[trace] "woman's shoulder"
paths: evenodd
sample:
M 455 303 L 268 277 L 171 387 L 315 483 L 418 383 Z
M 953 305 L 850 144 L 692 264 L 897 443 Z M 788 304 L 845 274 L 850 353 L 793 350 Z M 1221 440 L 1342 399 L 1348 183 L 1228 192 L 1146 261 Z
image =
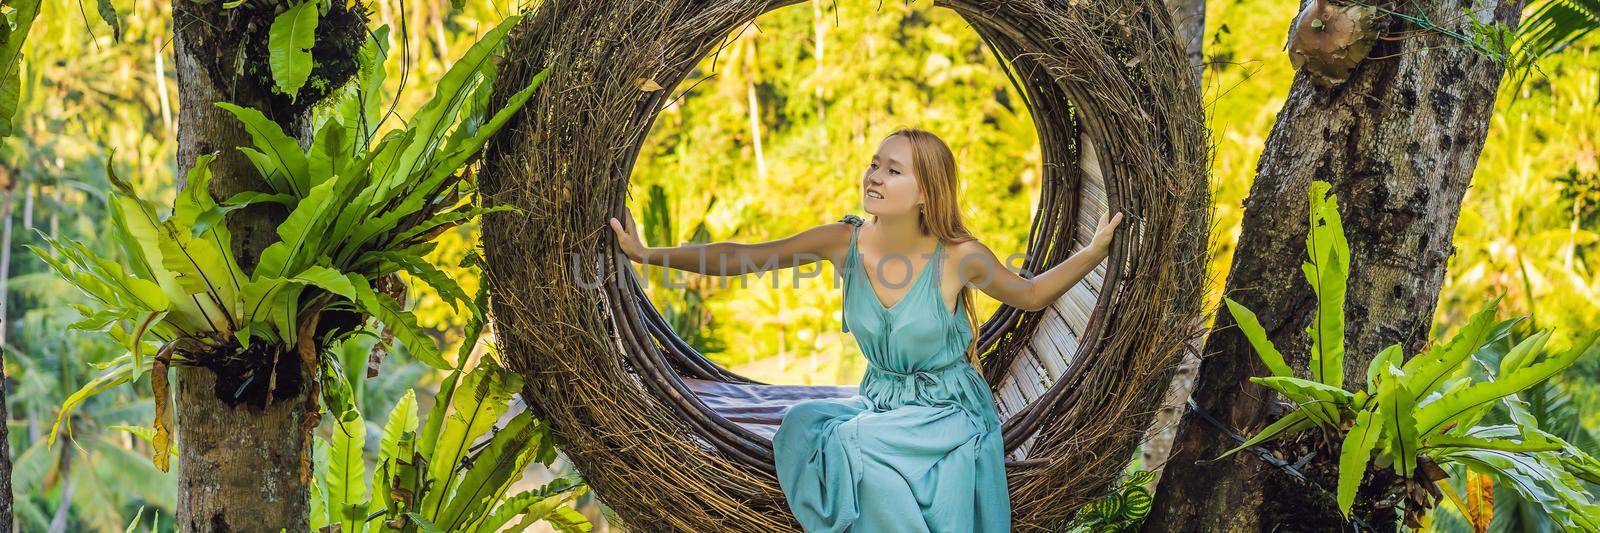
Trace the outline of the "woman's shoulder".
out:
M 948 253 L 948 260 L 955 264 L 963 275 L 970 275 L 983 269 L 987 259 L 995 256 L 988 246 L 975 236 L 968 235 L 964 238 L 947 244 L 945 248 Z
M 857 227 L 859 227 L 865 223 L 864 219 L 856 214 L 850 213 L 842 216 L 839 222 L 845 222 Z

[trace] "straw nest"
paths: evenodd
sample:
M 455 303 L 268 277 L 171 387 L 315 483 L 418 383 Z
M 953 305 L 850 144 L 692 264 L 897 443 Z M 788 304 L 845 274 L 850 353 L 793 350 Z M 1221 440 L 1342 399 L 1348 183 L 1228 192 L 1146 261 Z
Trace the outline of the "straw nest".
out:
M 707 410 L 681 378 L 753 383 L 707 361 L 670 333 L 634 281 L 605 221 L 624 210 L 630 172 L 652 122 L 696 64 L 756 16 L 799 0 L 547 0 L 514 31 L 501 65 L 494 107 L 545 67 L 554 67 L 541 89 L 490 145 L 479 179 L 485 203 L 520 208 L 487 216 L 483 229 L 496 341 L 512 367 L 527 378 L 523 394 L 536 414 L 551 426 L 563 451 L 628 527 L 648 531 L 796 531 L 772 469 L 770 441 Z M 1156 0 L 937 0 L 934 5 L 956 11 L 1003 59 L 1038 123 L 1046 183 L 1034 220 L 1028 266 L 1034 273 L 1063 260 L 1086 241 L 1099 214 L 1110 208 L 1126 213 L 1111 253 L 1084 300 L 1033 313 L 1002 307 L 980 330 L 985 375 L 998 394 L 1027 401 L 1002 407 L 1015 530 L 1053 530 L 1118 478 L 1157 409 L 1175 364 L 1200 336 L 1210 202 L 1206 176 L 1209 151 L 1200 96 L 1162 3 Z

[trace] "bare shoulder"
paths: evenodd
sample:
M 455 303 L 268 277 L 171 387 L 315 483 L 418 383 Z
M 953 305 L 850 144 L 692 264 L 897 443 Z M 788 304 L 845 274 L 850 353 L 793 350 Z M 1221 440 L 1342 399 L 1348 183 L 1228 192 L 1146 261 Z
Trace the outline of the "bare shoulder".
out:
M 848 253 L 850 239 L 856 226 L 848 217 L 837 221 L 821 224 L 806 232 L 814 234 L 819 238 L 817 247 L 819 254 L 836 264 L 842 264 L 845 257 Z
M 994 261 L 995 256 L 991 249 L 975 236 L 967 240 L 962 241 L 946 246 L 950 253 L 948 260 L 955 261 L 955 266 L 961 274 L 964 280 L 971 280 L 990 266 Z
M 951 256 L 958 259 L 962 258 L 975 256 L 980 257 L 994 255 L 991 249 L 977 237 L 972 237 L 967 240 L 951 244 L 948 248 L 951 252 Z

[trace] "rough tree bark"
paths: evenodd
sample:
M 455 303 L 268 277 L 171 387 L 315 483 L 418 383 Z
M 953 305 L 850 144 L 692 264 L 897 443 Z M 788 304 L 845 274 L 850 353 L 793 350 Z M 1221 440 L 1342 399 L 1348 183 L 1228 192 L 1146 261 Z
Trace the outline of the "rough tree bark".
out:
M 1304 331 L 1312 316 L 1316 299 L 1299 268 L 1305 257 L 1309 182 L 1314 179 L 1330 182 L 1339 202 L 1352 255 L 1348 286 L 1345 372 L 1349 390 L 1364 387 L 1364 367 L 1381 348 L 1399 342 L 1409 356 L 1426 344 L 1462 200 L 1482 148 L 1503 68 L 1458 40 L 1380 14 L 1376 23 L 1381 39 L 1345 83 L 1324 88 L 1306 71 L 1298 73 L 1266 144 L 1245 207 L 1242 230 L 1225 293 L 1257 313 L 1269 335 L 1301 376 L 1307 375 L 1305 355 L 1309 340 Z M 1215 463 L 1209 461 L 1238 443 L 1192 413 L 1184 417 L 1145 531 L 1201 531 L 1336 530 L 1343 521 L 1331 499 L 1244 451 Z M 1221 312 L 1207 341 L 1194 395 L 1200 407 L 1239 432 L 1250 436 L 1283 413 L 1278 400 L 1246 378 L 1268 374 L 1228 313 Z M 1502 24 L 1513 30 L 1520 20 L 1521 0 L 1428 1 L 1389 7 L 1425 17 L 1463 34 L 1472 33 L 1460 10 L 1463 5 L 1481 22 Z M 1311 476 L 1332 492 L 1334 471 L 1322 469 Z
M 1164 0 L 1173 21 L 1177 41 L 1186 54 L 1194 70 L 1194 82 L 1198 85 L 1202 83 L 1204 70 L 1203 47 L 1205 24 L 1206 4 L 1204 0 Z
M 306 530 L 308 522 L 308 473 L 302 473 L 301 456 L 310 454 L 310 435 L 300 429 L 306 415 L 306 389 L 298 355 L 292 349 L 264 346 L 259 341 L 227 367 L 177 367 L 175 391 L 179 476 L 178 529 L 197 532 Z M 211 194 L 220 201 L 244 190 L 269 191 L 268 185 L 235 146 L 250 145 L 250 137 L 231 114 L 214 105 L 221 101 L 258 109 L 304 143 L 309 141 L 309 108 L 327 96 L 302 90 L 295 102 L 272 92 L 264 45 L 267 29 L 273 21 L 273 6 L 224 9 L 221 2 L 173 1 L 175 66 L 179 90 L 178 179 L 181 183 L 199 155 L 213 153 Z M 325 66 L 350 67 L 362 40 L 366 17 L 335 5 L 318 26 L 313 77 L 326 72 Z M 234 256 L 246 273 L 253 269 L 261 250 L 278 239 L 274 230 L 287 214 L 282 207 L 267 202 L 228 214 Z M 265 376 L 276 359 L 277 387 L 268 406 L 265 379 L 245 381 L 250 374 Z M 327 76 L 329 88 L 338 88 L 348 76 Z
M 13 495 L 11 478 L 12 464 L 9 449 L 9 424 L 0 424 L 0 532 L 8 532 L 13 531 Z M 4 367 L 4 349 L 0 346 L 0 421 L 7 421 L 9 414 L 6 403 L 8 395 L 8 380 Z M 5 309 L 0 306 L 0 328 L 5 326 L 4 315 Z
M 9 532 L 13 530 L 13 493 L 11 480 L 12 466 L 9 443 L 9 414 L 7 406 L 8 392 L 7 376 L 4 367 L 4 351 L 6 320 L 5 314 L 9 309 L 7 280 L 9 275 L 9 252 L 11 241 L 11 192 L 14 188 L 14 173 L 8 170 L 4 171 L 5 185 L 4 205 L 0 207 L 0 217 L 3 217 L 3 229 L 0 229 L 0 532 Z

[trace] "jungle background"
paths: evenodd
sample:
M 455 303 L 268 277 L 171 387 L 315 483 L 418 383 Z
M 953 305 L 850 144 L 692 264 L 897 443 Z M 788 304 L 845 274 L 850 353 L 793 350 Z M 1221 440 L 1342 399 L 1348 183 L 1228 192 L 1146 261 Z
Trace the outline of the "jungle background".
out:
M 959 17 L 925 2 L 810 2 L 770 12 L 737 33 L 682 86 L 665 88 L 680 94 L 659 118 L 634 169 L 631 207 L 650 245 L 777 239 L 860 210 L 859 179 L 879 139 L 898 126 L 917 126 L 942 135 L 956 153 L 962 180 L 963 214 L 970 229 L 1001 256 L 1025 250 L 1030 216 L 1038 199 L 1040 157 L 1034 123 L 991 52 Z M 157 471 L 137 430 L 153 417 L 148 387 L 119 386 L 91 398 L 65 421 L 72 438 L 48 442 L 62 403 L 121 351 L 109 340 L 68 330 L 82 296 L 23 247 L 43 245 L 42 234 L 109 248 L 105 203 L 111 170 L 162 206 L 177 192 L 176 95 L 168 2 L 45 1 L 21 54 L 19 111 L 0 151 L 0 297 L 16 522 L 20 531 L 120 531 L 130 525 L 171 531 L 177 488 L 176 473 Z M 1486 299 L 1504 295 L 1503 314 L 1531 314 L 1541 327 L 1555 329 L 1548 348 L 1560 352 L 1600 324 L 1600 33 L 1593 33 L 1538 62 L 1539 69 L 1520 84 L 1502 84 L 1484 149 L 1463 204 L 1433 328 L 1454 329 Z M 682 286 L 653 285 L 649 293 L 680 335 L 714 360 L 753 379 L 792 384 L 855 384 L 866 369 L 860 351 L 840 328 L 840 295 L 830 268 L 798 282 L 791 271 L 739 280 L 671 274 Z M 1256 162 L 1295 74 L 1282 47 L 1295 3 L 1221 0 L 1206 3 L 1204 97 L 1215 147 L 1212 178 L 1216 222 L 1209 261 L 1219 280 L 1227 274 Z M 423 104 L 425 91 L 481 34 L 526 6 L 504 1 L 369 0 L 374 23 L 392 26 L 384 92 L 397 96 L 396 111 L 405 118 Z M 412 387 L 424 405 L 444 374 L 400 353 L 359 389 L 371 434 L 381 433 L 388 410 Z M 1590 435 L 1600 431 L 1600 361 L 1589 357 L 1556 378 L 1570 412 Z M 465 317 L 417 283 L 416 314 L 444 349 L 453 350 L 468 338 Z M 469 224 L 444 232 L 429 259 L 448 271 L 477 245 L 476 228 Z M 599 530 L 606 530 L 603 506 L 587 494 L 575 503 Z M 572 474 L 560 460 L 551 468 L 535 464 L 526 485 Z M 467 292 L 477 291 L 477 278 L 455 271 Z M 996 309 L 995 300 L 979 297 L 980 317 Z M 1440 519 L 1432 527 L 1451 531 L 1462 522 Z M 1222 298 L 1217 286 L 1207 307 Z

